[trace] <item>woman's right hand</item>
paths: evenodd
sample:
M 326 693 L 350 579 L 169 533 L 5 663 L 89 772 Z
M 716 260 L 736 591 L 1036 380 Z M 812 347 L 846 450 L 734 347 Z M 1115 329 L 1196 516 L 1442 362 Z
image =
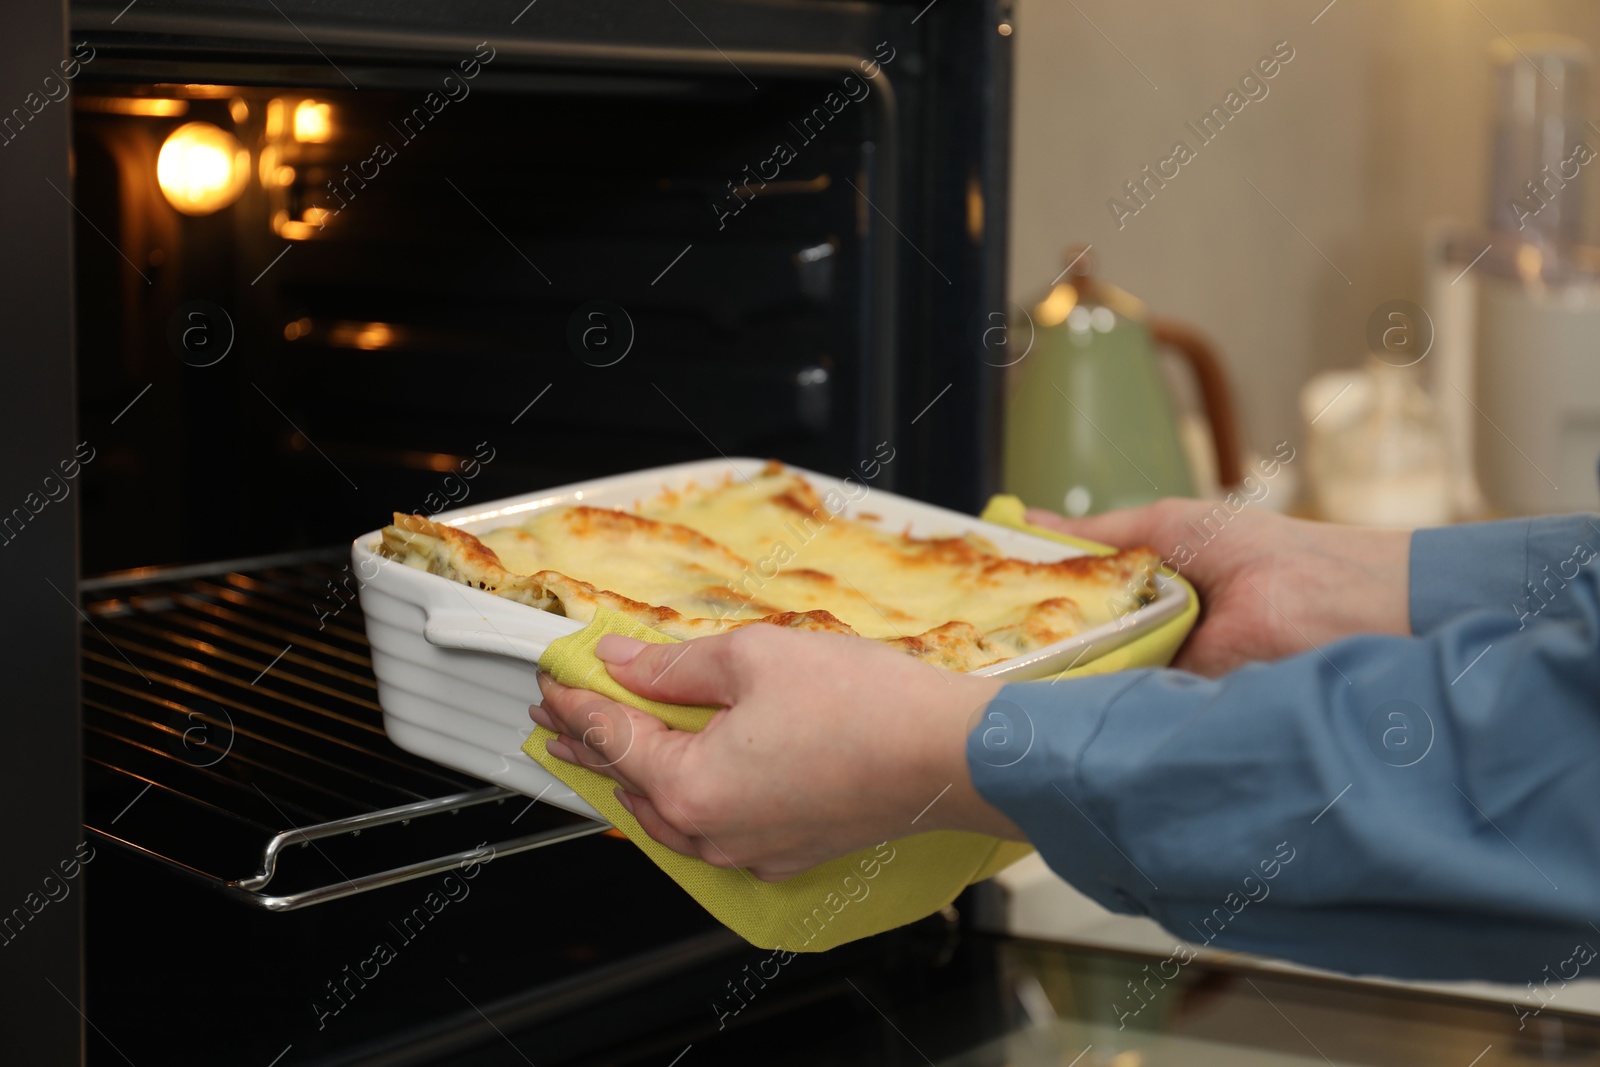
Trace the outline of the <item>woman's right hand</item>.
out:
M 1172 666 L 1210 676 L 1223 674 L 1249 661 L 1279 659 L 1360 632 L 1409 634 L 1409 531 L 1351 527 L 1294 519 L 1246 507 L 1236 513 L 1221 503 L 1169 498 L 1143 507 L 1072 520 L 1041 509 L 1029 509 L 1027 521 L 1082 538 L 1122 547 L 1149 545 L 1198 589 L 1202 608 L 1199 621 Z

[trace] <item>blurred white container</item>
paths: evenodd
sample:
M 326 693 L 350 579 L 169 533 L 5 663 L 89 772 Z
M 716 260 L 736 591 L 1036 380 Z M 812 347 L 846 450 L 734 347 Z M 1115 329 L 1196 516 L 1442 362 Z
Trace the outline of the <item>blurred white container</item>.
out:
M 1497 509 L 1515 515 L 1600 509 L 1596 464 L 1600 456 L 1600 276 L 1579 277 L 1549 285 L 1487 275 L 1479 284 L 1479 318 L 1478 403 L 1489 425 L 1477 434 L 1477 463 L 1484 490 Z
M 1413 368 L 1397 368 L 1372 358 L 1363 369 L 1325 373 L 1312 378 L 1301 391 L 1301 411 L 1307 424 L 1308 470 L 1318 512 L 1328 520 L 1359 525 L 1406 528 L 1447 523 L 1454 515 L 1452 467 L 1433 403 L 1417 381 Z

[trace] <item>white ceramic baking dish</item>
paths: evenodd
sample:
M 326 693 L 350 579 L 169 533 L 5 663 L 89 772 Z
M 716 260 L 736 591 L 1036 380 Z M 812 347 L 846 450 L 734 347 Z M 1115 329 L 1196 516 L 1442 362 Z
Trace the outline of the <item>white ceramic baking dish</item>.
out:
M 376 553 L 382 531 L 375 530 L 355 540 L 352 553 L 386 731 L 395 745 L 444 765 L 592 818 L 600 818 L 586 802 L 520 751 L 532 727 L 526 707 L 537 699 L 536 663 L 550 641 L 580 629 L 582 624 L 385 559 Z M 753 476 L 767 461 L 736 457 L 669 466 L 562 487 L 442 513 L 435 520 L 478 533 L 523 520 L 531 510 L 575 503 L 629 507 L 668 488 L 715 483 L 731 474 Z M 802 470 L 822 496 L 831 488 L 851 502 L 841 514 L 923 537 L 978 532 L 1010 557 L 1046 562 L 1083 554 L 1079 549 L 856 483 Z M 1114 622 L 976 672 L 1020 681 L 1052 675 L 1114 649 L 1185 610 L 1188 592 L 1179 582 L 1158 578 L 1158 599 Z

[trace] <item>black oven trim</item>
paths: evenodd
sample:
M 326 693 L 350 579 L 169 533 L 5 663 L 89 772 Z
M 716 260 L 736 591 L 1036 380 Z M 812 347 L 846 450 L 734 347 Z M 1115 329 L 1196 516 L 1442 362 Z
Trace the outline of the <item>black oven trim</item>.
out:
M 78 495 L 43 502 L 42 479 L 72 457 L 79 433 L 75 413 L 73 270 L 73 208 L 69 205 L 69 107 L 43 105 L 0 150 L 0 242 L 8 250 L 0 293 L 0 320 L 6 324 L 5 394 L 12 403 L 0 423 L 0 516 L 24 506 L 31 516 L 0 548 L 0 591 L 9 622 L 0 641 L 0 676 L 6 680 L 7 736 L 0 748 L 0 809 L 9 813 L 0 870 L 0 922 L 9 922 L 0 952 L 0 992 L 10 1024 L 0 1028 L 0 1061 L 54 1067 L 80 1063 L 84 1039 L 81 892 L 57 899 L 54 886 L 82 887 L 81 879 L 62 884 L 62 861 L 72 861 L 81 837 L 81 717 L 76 606 Z M 0 8 L 0 93 L 5 115 L 39 97 L 45 76 L 60 84 L 61 63 L 68 54 L 65 0 L 10 0 Z
M 485 39 L 482 33 L 439 33 L 433 30 L 397 30 L 303 18 L 301 24 L 315 32 L 318 45 L 308 50 L 306 37 L 282 19 L 180 14 L 133 9 L 119 19 L 112 8 L 78 8 L 73 17 L 74 36 L 88 35 L 94 44 L 130 51 L 142 48 L 168 55 L 184 51 L 207 53 L 222 47 L 257 48 L 261 54 L 303 59 L 322 67 L 329 66 L 318 50 L 325 44 L 338 56 L 358 60 L 369 57 L 386 65 L 398 58 L 428 58 L 442 54 L 457 56 Z M 617 44 L 567 40 L 537 40 L 513 36 L 490 36 L 491 44 L 526 59 L 589 70 L 605 64 L 629 69 L 690 69 L 727 74 L 731 60 L 761 72 L 780 74 L 825 73 L 855 69 L 856 61 L 872 57 L 841 52 Z M 328 85 L 345 84 L 334 71 L 327 70 Z

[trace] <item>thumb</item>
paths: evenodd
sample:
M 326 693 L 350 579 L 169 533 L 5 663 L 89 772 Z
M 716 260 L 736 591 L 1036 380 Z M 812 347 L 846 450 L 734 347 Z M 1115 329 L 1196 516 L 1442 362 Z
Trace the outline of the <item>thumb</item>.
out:
M 668 644 L 651 643 L 615 634 L 603 636 L 596 646 L 595 653 L 615 681 L 640 696 L 667 703 L 725 707 L 734 703 L 737 686 L 729 646 L 732 633 Z
M 1142 507 L 1119 510 L 1082 518 L 1070 519 L 1043 509 L 1029 509 L 1024 516 L 1027 522 L 1086 539 L 1123 548 L 1155 543 L 1159 538 L 1160 517 L 1156 513 L 1157 505 L 1147 505 Z

